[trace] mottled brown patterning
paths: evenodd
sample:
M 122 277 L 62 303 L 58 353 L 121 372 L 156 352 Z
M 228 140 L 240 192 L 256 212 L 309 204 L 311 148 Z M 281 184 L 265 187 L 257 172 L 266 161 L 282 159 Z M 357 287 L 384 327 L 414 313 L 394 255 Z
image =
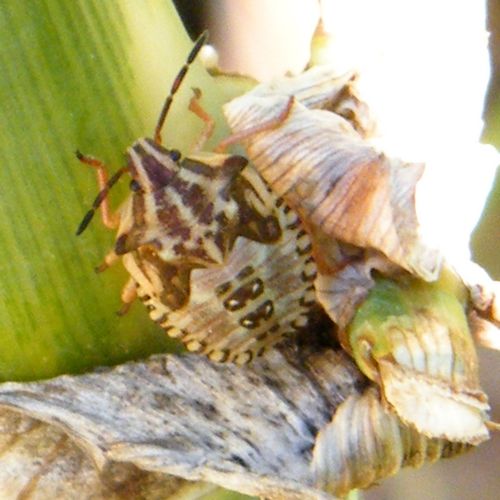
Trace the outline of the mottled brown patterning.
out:
M 80 160 L 98 169 L 101 191 L 79 227 L 78 234 L 84 230 L 98 206 L 103 205 L 103 222 L 110 227 L 119 227 L 114 248 L 106 257 L 101 270 L 121 258 L 131 277 L 122 294 L 123 303 L 130 304 L 137 296 L 147 306 L 152 319 L 161 325 L 170 336 L 181 339 L 190 351 L 203 353 L 217 361 L 248 362 L 287 334 L 305 326 L 311 306 L 315 304 L 314 280 L 316 276 L 316 267 L 311 254 L 311 243 L 296 214 L 275 195 L 244 157 L 235 155 L 205 154 L 183 158 L 179 151 L 161 146 L 160 131 L 172 98 L 201 44 L 199 39 L 175 81 L 159 119 L 154 139 L 140 138 L 127 150 L 127 164 L 107 182 L 103 164 L 97 160 L 78 154 Z M 128 173 L 132 179 L 130 183 L 131 194 L 115 216 L 108 212 L 106 194 L 122 173 Z M 190 109 L 201 109 L 198 103 Z
M 181 338 L 190 351 L 206 353 L 212 360 L 247 362 L 281 339 L 284 335 L 304 326 L 309 309 L 314 303 L 315 266 L 310 255 L 311 244 L 307 235 L 301 228 L 296 215 L 269 191 L 262 179 L 242 157 L 217 155 L 208 158 L 221 166 L 211 166 L 200 159 L 177 159 L 177 155 L 148 139 L 140 139 L 129 150 L 129 169 L 141 188 L 135 188 L 122 210 L 115 251 L 123 257 L 123 263 L 135 281 L 139 298 L 146 304 L 152 318 L 162 326 L 170 336 Z

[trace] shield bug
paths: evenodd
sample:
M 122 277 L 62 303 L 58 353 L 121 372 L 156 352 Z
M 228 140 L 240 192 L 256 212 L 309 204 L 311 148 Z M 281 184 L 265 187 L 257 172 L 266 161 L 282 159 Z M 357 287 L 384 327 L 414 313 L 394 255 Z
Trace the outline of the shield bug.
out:
M 101 206 L 104 225 L 118 230 L 114 247 L 107 255 L 101 270 L 120 259 L 131 276 L 121 293 L 125 309 L 138 297 L 146 306 L 152 319 L 172 337 L 181 339 L 189 351 L 203 353 L 216 361 L 248 362 L 287 334 L 305 326 L 311 305 L 315 304 L 313 282 L 316 274 L 309 238 L 295 213 L 275 195 L 243 156 L 210 153 L 183 157 L 179 151 L 162 146 L 161 131 L 176 92 L 207 37 L 205 32 L 199 37 L 174 81 L 160 114 L 153 138 L 141 138 L 127 149 L 127 164 L 108 180 L 104 163 L 78 153 L 79 160 L 97 169 L 100 192 L 77 230 L 78 235 L 87 227 L 95 211 Z M 116 213 L 110 213 L 107 197 L 109 190 L 124 173 L 130 175 L 130 195 Z M 196 92 L 189 107 L 205 121 L 206 129 L 199 144 L 210 135 L 212 124 L 199 103 L 200 92 Z

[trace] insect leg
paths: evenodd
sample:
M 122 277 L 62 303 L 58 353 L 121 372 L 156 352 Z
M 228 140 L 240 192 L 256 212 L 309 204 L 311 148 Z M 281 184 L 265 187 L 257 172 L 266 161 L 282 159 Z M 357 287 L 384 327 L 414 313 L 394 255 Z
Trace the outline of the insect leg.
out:
M 123 288 L 121 294 L 121 298 L 123 305 L 117 313 L 120 317 L 121 316 L 125 315 L 129 310 L 132 304 L 137 298 L 137 286 L 135 280 L 131 277 L 126 283 Z
M 114 250 L 111 250 L 105 257 L 103 263 L 99 265 L 99 266 L 95 268 L 95 271 L 99 273 L 104 271 L 111 266 L 121 258 L 117 255 Z
M 495 422 L 491 421 L 486 421 L 485 424 L 488 429 L 492 431 L 499 432 L 500 432 L 500 423 Z
M 290 96 L 285 107 L 275 116 L 270 117 L 269 119 L 247 129 L 230 135 L 219 143 L 214 150 L 216 153 L 223 153 L 228 146 L 242 141 L 253 135 L 267 130 L 271 130 L 281 125 L 288 117 L 295 101 L 294 96 Z
M 199 101 L 200 101 L 202 95 L 201 90 L 197 88 L 192 88 L 194 94 L 190 101 L 188 109 L 198 116 L 205 124 L 204 128 L 198 139 L 191 149 L 192 152 L 196 152 L 200 151 L 207 140 L 209 140 L 213 133 L 215 127 L 215 123 L 212 117 L 204 110 Z
M 96 169 L 98 184 L 100 191 L 98 198 L 94 203 L 94 206 L 87 214 L 79 227 L 78 234 L 83 231 L 90 221 L 97 206 L 101 206 L 101 216 L 103 224 L 108 228 L 114 229 L 118 226 L 119 220 L 119 215 L 111 212 L 107 196 L 110 186 L 110 184 L 115 182 L 116 173 L 110 181 L 108 177 L 106 166 L 103 162 L 90 156 L 84 155 L 77 150 L 76 155 L 79 161 Z

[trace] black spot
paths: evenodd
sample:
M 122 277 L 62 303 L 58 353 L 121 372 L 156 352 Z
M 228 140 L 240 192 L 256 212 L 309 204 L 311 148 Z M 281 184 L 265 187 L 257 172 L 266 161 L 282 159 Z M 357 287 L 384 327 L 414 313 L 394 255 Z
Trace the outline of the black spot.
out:
M 263 293 L 264 287 L 263 281 L 258 278 L 251 282 L 247 283 L 240 287 L 235 291 L 225 300 L 223 305 L 227 310 L 231 311 L 235 311 L 242 308 L 246 306 L 248 302 L 256 298 Z
M 259 278 L 258 278 L 249 283 L 249 285 L 250 289 L 252 298 L 256 298 L 261 294 L 262 294 L 264 289 L 264 285 L 263 281 Z
M 245 303 L 240 301 L 236 298 L 234 297 L 235 293 L 223 302 L 224 307 L 229 311 L 235 311 L 244 307 Z
M 248 329 L 252 329 L 256 327 L 257 325 L 255 321 L 248 316 L 250 315 L 247 315 L 239 320 L 240 325 Z
M 263 305 L 259 307 L 258 311 L 263 313 L 264 318 L 267 319 L 271 318 L 274 312 L 274 306 L 272 300 L 268 300 L 262 304 Z
M 142 189 L 140 184 L 137 180 L 133 179 L 130 182 L 129 187 L 131 191 L 137 192 L 141 190 Z
M 169 151 L 169 155 L 171 159 L 175 162 L 176 162 L 181 158 L 181 154 L 179 150 L 173 149 Z
M 267 300 L 259 306 L 256 310 L 249 313 L 245 316 L 240 319 L 240 324 L 246 328 L 251 329 L 258 327 L 260 324 L 261 320 L 267 320 L 271 318 L 274 312 L 274 308 L 272 300 Z

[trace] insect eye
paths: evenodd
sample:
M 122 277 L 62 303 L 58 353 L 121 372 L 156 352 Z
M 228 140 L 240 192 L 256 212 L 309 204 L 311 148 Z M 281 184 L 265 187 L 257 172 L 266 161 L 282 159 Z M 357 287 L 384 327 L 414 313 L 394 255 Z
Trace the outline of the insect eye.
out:
M 133 179 L 132 179 L 129 185 L 130 189 L 135 192 L 137 192 L 141 190 L 141 186 L 137 180 Z
M 181 155 L 180 151 L 179 151 L 175 149 L 171 149 L 169 153 L 171 159 L 175 162 L 176 162 L 180 159 Z

